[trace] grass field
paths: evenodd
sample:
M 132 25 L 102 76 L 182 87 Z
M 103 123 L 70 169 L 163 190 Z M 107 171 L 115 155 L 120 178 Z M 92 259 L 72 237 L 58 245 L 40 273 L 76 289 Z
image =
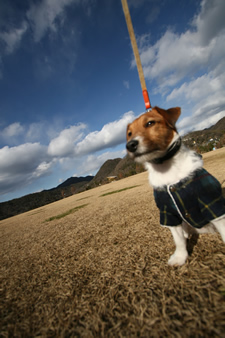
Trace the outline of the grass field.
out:
M 198 238 L 194 237 L 188 242 L 188 248 L 191 255 L 186 265 L 179 267 L 169 267 L 166 262 L 174 249 L 172 237 L 169 230 L 159 225 L 159 213 L 154 202 L 152 190 L 148 184 L 147 173 L 143 173 L 84 192 L 54 203 L 2 221 L 0 225 L 0 337 L 225 337 L 225 247 L 219 235 L 202 235 Z M 215 175 L 225 188 L 225 148 L 204 155 L 205 168 Z

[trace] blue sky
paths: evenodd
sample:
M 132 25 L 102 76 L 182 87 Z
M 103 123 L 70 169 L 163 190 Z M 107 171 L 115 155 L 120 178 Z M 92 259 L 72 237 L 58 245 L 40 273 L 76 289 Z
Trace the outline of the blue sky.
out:
M 107 159 L 125 156 L 125 126 L 145 110 L 141 89 L 120 0 L 27 0 L 20 1 L 6 0 L 0 2 L 0 202 L 30 193 L 54 187 L 71 176 L 84 176 L 95 173 Z M 189 131 L 206 128 L 215 123 L 225 115 L 225 18 L 225 0 L 128 0 L 132 20 L 137 39 L 147 85 L 152 106 L 157 105 L 163 108 L 178 106 L 182 107 L 182 114 L 178 124 L 178 130 L 183 134 Z

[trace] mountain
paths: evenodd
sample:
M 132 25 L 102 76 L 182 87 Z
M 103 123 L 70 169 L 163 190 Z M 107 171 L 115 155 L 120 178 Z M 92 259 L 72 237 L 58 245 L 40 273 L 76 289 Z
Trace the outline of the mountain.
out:
M 209 128 L 208 129 L 208 130 L 213 131 L 225 131 L 225 117 L 224 117 L 221 119 L 214 125 Z
M 112 159 L 108 160 L 102 165 L 97 173 L 93 179 L 90 183 L 90 187 L 94 187 L 107 182 L 107 177 L 112 176 L 112 174 L 111 174 L 121 160 L 121 158 L 115 158 L 117 159 Z
M 115 179 L 121 179 L 141 172 L 145 170 L 144 169 L 142 165 L 135 163 L 128 155 L 123 158 L 124 159 L 118 158 L 117 158 L 113 160 L 107 160 L 101 167 L 95 176 L 93 180 L 89 183 L 89 188 L 92 188 L 101 184 L 104 184 L 109 183 L 109 177 L 115 177 Z
M 54 188 L 31 194 L 15 199 L 5 202 L 0 203 L 0 220 L 37 208 L 56 201 L 87 189 L 89 183 L 93 178 L 93 176 L 87 176 L 85 177 L 72 177 L 68 179 L 64 182 L 58 186 Z
M 215 148 L 219 148 L 224 146 L 225 144 L 225 117 L 221 118 L 216 124 L 206 129 L 198 131 L 191 132 L 184 136 L 182 139 L 185 145 L 194 150 L 200 153 L 202 153 L 213 150 Z
M 36 208 L 38 208 L 47 204 L 54 202 L 63 198 L 60 189 L 56 189 L 54 190 L 45 190 L 41 192 L 31 194 L 18 198 L 5 202 L 0 203 L 0 220 L 20 214 Z
M 116 165 L 116 166 L 114 170 L 111 172 L 110 176 L 115 176 L 120 179 L 123 178 L 139 173 L 143 171 L 144 171 L 144 169 L 142 165 L 137 163 L 127 155 Z
M 68 186 L 76 184 L 82 182 L 89 182 L 95 177 L 88 175 L 90 176 L 82 177 L 71 177 L 69 178 L 65 181 L 56 187 L 56 189 L 61 188 L 68 187 Z

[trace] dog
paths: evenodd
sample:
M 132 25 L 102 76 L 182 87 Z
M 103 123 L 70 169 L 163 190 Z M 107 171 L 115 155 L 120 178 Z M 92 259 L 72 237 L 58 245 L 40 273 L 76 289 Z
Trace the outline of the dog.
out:
M 168 265 L 184 265 L 188 257 L 187 246 L 186 241 L 190 234 L 199 233 L 219 232 L 224 243 L 225 241 L 225 199 L 223 198 L 221 186 L 217 179 L 207 172 L 203 167 L 203 163 L 202 156 L 187 148 L 183 143 L 175 125 L 181 113 L 181 109 L 177 107 L 166 110 L 155 107 L 140 116 L 127 126 L 127 141 L 126 146 L 129 156 L 139 163 L 142 163 L 148 171 L 149 175 L 149 183 L 153 186 L 155 202 L 160 211 L 160 225 L 168 227 L 171 231 L 176 247 L 175 251 L 168 260 Z

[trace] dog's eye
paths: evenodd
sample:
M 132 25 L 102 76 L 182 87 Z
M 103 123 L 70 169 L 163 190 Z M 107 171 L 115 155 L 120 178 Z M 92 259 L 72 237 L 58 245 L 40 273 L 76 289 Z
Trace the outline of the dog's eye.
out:
M 132 132 L 130 130 L 127 135 L 129 136 L 127 137 L 131 137 L 132 136 Z
M 146 128 L 154 125 L 155 123 L 155 121 L 148 121 L 145 126 Z

